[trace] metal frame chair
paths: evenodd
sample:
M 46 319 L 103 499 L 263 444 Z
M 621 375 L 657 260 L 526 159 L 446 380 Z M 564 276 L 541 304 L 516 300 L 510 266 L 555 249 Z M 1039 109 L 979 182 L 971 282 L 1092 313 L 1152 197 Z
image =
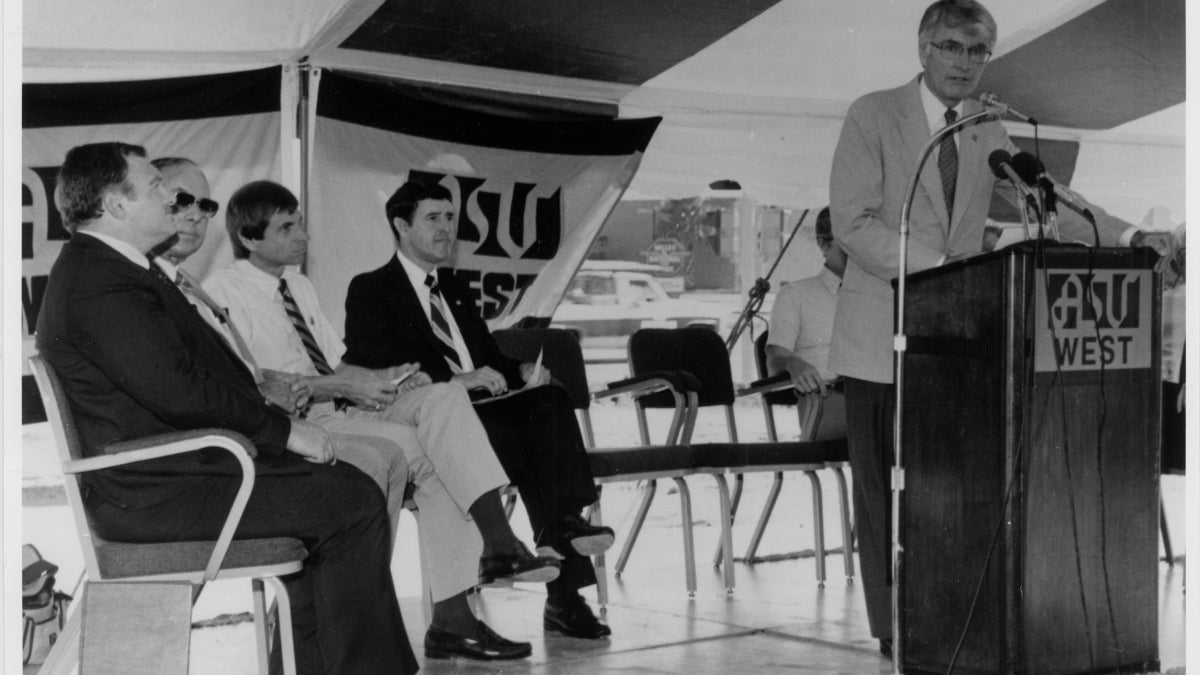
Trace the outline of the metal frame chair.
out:
M 800 441 L 805 442 L 835 438 L 845 438 L 844 410 L 845 402 L 839 384 L 835 382 L 826 399 L 815 395 L 801 395 L 791 386 L 790 378 L 784 373 L 769 377 L 767 370 L 766 355 L 768 331 L 764 331 L 755 339 L 754 352 L 759 379 L 738 392 L 738 397 L 760 395 L 769 441 L 779 441 L 774 414 L 774 406 L 796 407 L 800 423 Z M 826 462 L 824 468 L 832 472 L 837 482 L 839 497 L 840 517 L 843 539 L 844 570 L 848 580 L 852 580 L 854 575 L 853 546 L 853 527 L 850 512 L 848 489 L 844 471 L 849 461 L 835 460 Z M 745 562 L 752 563 L 760 561 L 756 556 L 757 550 L 782 486 L 782 472 L 776 472 L 772 487 L 745 555 Z M 830 417 L 826 415 L 827 409 L 835 414 L 837 406 L 841 406 L 842 419 L 830 423 Z M 819 486 L 815 472 L 807 474 L 814 485 L 814 500 L 818 497 Z M 825 556 L 838 551 L 834 550 L 825 550 Z M 817 525 L 823 529 L 823 520 Z
M 206 429 L 160 435 L 111 445 L 109 454 L 85 458 L 68 402 L 56 373 L 41 356 L 28 359 L 53 433 L 64 475 L 66 493 L 82 548 L 85 578 L 92 581 L 186 581 L 193 584 L 193 604 L 208 581 L 219 579 L 250 578 L 252 586 L 259 670 L 268 673 L 273 624 L 270 618 L 277 613 L 280 629 L 283 669 L 287 675 L 296 673 L 289 596 L 277 577 L 301 571 L 307 552 L 300 540 L 285 537 L 245 540 L 233 540 L 254 484 L 256 448 L 244 436 L 228 430 Z M 212 447 L 222 448 L 236 457 L 243 471 L 242 483 L 216 541 L 199 541 L 132 544 L 107 541 L 94 532 L 92 522 L 84 506 L 78 482 L 84 473 Z M 73 609 L 63 632 L 39 672 L 44 673 L 71 673 L 78 661 L 82 612 Z M 278 611 L 267 607 L 263 581 L 274 588 Z
M 710 473 L 718 482 L 722 513 L 722 536 L 713 565 L 724 565 L 728 589 L 733 587 L 732 552 L 732 527 L 741 491 L 739 486 L 732 499 L 728 496 L 724 474 L 733 474 L 740 483 L 743 473 L 797 471 L 812 473 L 824 468 L 827 462 L 847 460 L 845 439 L 814 440 L 805 442 L 742 442 L 738 437 L 733 405 L 736 398 L 728 356 L 723 340 L 714 331 L 698 328 L 644 329 L 635 332 L 630 341 L 630 360 L 632 372 L 636 373 L 651 366 L 690 373 L 697 382 L 697 402 L 692 412 L 693 418 L 686 423 L 681 442 L 690 444 L 696 454 L 696 473 Z M 698 408 L 720 406 L 724 412 L 728 437 L 728 442 L 693 443 L 692 438 Z M 818 583 L 824 584 L 825 570 L 820 482 L 811 474 L 810 479 L 814 485 L 815 535 Z
M 696 591 L 696 579 L 690 491 L 684 478 L 693 473 L 693 459 L 690 449 L 677 443 L 689 414 L 685 386 L 678 375 L 664 372 L 651 373 L 613 383 L 603 391 L 593 393 L 589 391 L 583 355 L 578 339 L 572 332 L 561 329 L 506 329 L 493 333 L 505 354 L 526 361 L 533 361 L 541 353 L 555 380 L 565 388 L 576 412 L 594 478 L 599 490 L 607 483 L 638 481 L 646 481 L 646 492 L 618 559 L 615 576 L 619 578 L 643 524 L 655 491 L 657 479 L 669 478 L 675 481 L 680 497 L 685 565 L 685 583 L 690 598 Z M 642 446 L 597 448 L 589 409 L 592 401 L 629 395 L 635 399 L 660 392 L 669 394 L 675 411 L 663 445 L 652 444 L 643 418 L 639 420 Z M 593 558 L 597 573 L 598 602 L 603 610 L 608 600 L 605 554 Z M 590 508 L 589 517 L 593 524 L 602 525 L 601 499 Z

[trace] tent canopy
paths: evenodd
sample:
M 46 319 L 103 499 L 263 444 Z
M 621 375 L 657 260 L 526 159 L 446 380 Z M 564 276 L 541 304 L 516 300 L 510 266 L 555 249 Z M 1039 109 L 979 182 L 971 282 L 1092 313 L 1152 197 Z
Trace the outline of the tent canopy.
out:
M 660 115 L 665 117 L 629 196 L 661 198 L 693 196 L 714 180 L 732 177 L 760 201 L 786 206 L 810 206 L 826 200 L 829 163 L 842 116 L 851 101 L 868 91 L 899 85 L 919 71 L 915 36 L 925 2 L 881 3 L 874 0 L 701 0 L 673 3 L 512 0 L 501 4 L 464 0 L 210 0 L 205 3 L 164 3 L 159 0 L 130 0 L 118 4 L 39 0 L 24 5 L 24 72 L 26 81 L 45 82 L 158 78 L 299 63 L 401 79 L 423 86 L 481 92 L 503 99 L 530 97 L 539 107 L 634 117 Z M 1170 150 L 1173 179 L 1169 196 L 1136 184 L 1126 196 L 1110 177 L 1100 178 L 1105 196 L 1132 200 L 1132 190 L 1182 211 L 1182 151 L 1184 132 L 1184 0 L 1026 0 L 988 3 L 1000 28 L 995 52 L 981 88 L 1054 125 L 1042 131 L 1049 137 Z

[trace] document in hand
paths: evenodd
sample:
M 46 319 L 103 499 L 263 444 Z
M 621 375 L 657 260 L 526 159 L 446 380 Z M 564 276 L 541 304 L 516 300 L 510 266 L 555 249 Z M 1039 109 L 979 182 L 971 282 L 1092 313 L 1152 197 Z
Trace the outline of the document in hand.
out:
M 488 395 L 487 391 L 482 389 L 474 389 L 469 392 L 473 404 L 477 405 L 504 399 L 545 384 L 540 381 L 544 378 L 543 355 L 543 350 L 539 349 L 538 355 L 535 361 L 534 366 L 524 386 L 518 389 L 512 390 L 493 396 Z

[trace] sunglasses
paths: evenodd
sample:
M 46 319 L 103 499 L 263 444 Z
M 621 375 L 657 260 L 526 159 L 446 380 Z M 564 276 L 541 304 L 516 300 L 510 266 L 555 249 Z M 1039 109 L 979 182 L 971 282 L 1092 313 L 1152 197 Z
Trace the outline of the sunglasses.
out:
M 219 203 L 214 200 L 206 198 L 198 199 L 193 195 L 185 191 L 179 190 L 174 195 L 174 200 L 171 206 L 174 213 L 178 213 L 186 209 L 195 204 L 202 214 L 209 217 L 215 215 L 219 208 Z

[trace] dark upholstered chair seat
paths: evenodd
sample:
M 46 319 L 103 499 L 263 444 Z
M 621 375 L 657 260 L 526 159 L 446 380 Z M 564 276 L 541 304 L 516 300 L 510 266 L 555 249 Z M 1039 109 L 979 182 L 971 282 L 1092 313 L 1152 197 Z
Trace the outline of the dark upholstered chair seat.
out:
M 758 467 L 773 467 L 808 464 L 820 466 L 827 462 L 848 461 L 846 440 L 836 440 L 789 443 L 785 442 L 739 443 L 705 443 L 691 446 L 695 454 L 696 468 L 700 470 L 722 468 L 735 472 L 740 472 Z
M 653 474 L 662 477 L 677 472 L 681 475 L 691 473 L 694 465 L 694 454 L 688 446 L 667 446 L 663 447 L 595 448 L 587 450 L 593 475 L 598 480 L 616 476 L 628 477 L 632 475 Z
M 131 544 L 109 542 L 97 542 L 96 552 L 99 566 L 105 579 L 116 579 L 177 574 L 203 571 L 215 545 L 214 541 Z M 224 559 L 223 568 L 228 569 L 274 565 L 305 560 L 307 554 L 301 541 L 291 538 L 233 540 Z

